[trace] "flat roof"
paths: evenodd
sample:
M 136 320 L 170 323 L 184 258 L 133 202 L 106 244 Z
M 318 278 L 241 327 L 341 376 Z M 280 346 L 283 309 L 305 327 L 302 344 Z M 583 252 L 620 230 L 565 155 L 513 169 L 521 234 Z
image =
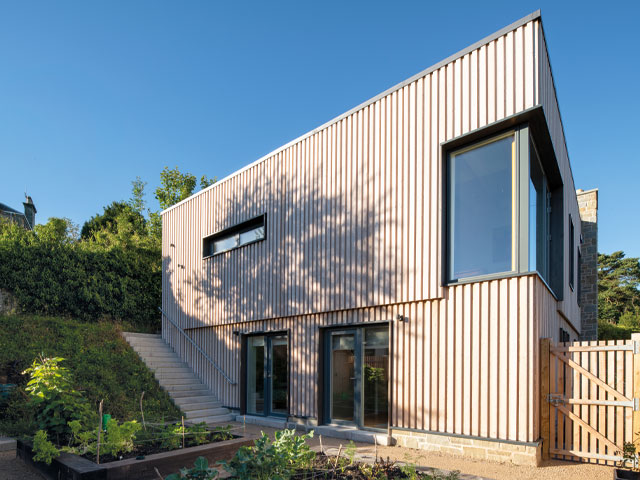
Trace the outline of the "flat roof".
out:
M 245 166 L 237 170 L 208 187 L 197 192 L 183 200 L 162 211 L 162 215 L 201 194 L 225 182 L 293 145 L 336 123 L 354 113 L 376 102 L 382 98 L 431 73 L 478 48 L 532 21 L 541 17 L 541 12 L 539 9 L 491 34 L 435 64 L 388 89 L 368 100 L 356 106 L 312 130 L 296 138 Z

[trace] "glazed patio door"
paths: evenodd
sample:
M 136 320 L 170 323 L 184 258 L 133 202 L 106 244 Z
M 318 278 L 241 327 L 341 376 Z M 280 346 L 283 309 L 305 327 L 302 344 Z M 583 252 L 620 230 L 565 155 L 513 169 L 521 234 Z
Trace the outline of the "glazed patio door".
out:
M 249 336 L 247 340 L 247 349 L 246 356 L 247 364 L 246 387 L 246 409 L 249 414 L 269 416 L 270 415 L 288 415 L 288 342 L 286 334 L 271 334 L 269 335 Z
M 381 429 L 386 428 L 388 424 L 388 393 L 389 345 L 388 326 L 362 327 L 327 331 L 326 354 L 325 401 L 329 423 L 346 424 L 353 424 L 359 427 Z

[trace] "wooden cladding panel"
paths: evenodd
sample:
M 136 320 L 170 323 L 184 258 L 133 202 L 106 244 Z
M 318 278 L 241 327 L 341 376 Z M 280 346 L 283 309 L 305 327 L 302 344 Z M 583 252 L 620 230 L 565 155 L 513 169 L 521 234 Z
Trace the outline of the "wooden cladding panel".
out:
M 567 218 L 570 214 L 575 227 L 574 236 L 574 246 L 580 246 L 581 223 L 575 191 L 575 186 L 567 149 L 551 66 L 541 24 L 538 24 L 536 36 L 538 40 L 538 66 L 540 102 L 544 109 L 547 124 L 562 177 L 564 190 L 563 201 L 563 221 L 564 229 L 563 233 L 564 287 L 563 301 L 559 302 L 559 307 L 567 319 L 577 319 L 573 327 L 579 331 L 581 327 L 579 323 L 580 315 L 580 308 L 578 304 L 577 273 L 574 283 L 574 290 L 569 287 L 570 258 L 569 245 L 570 228 Z M 578 273 L 577 252 L 573 253 L 574 271 Z
M 175 305 L 172 318 L 184 327 L 198 327 L 439 298 L 443 296 L 441 228 L 442 220 L 440 143 L 538 104 L 539 19 L 535 19 L 305 136 L 163 213 L 164 295 L 164 306 Z M 265 212 L 267 216 L 267 240 L 202 260 L 202 238 Z
M 290 415 L 317 418 L 319 327 L 368 322 L 393 321 L 392 426 L 519 441 L 536 441 L 539 435 L 537 415 L 539 388 L 534 366 L 538 361 L 539 327 L 533 314 L 541 305 L 539 278 L 533 274 L 519 277 L 454 286 L 448 289 L 447 298 L 385 306 L 189 329 L 188 333 L 234 381 L 240 382 L 240 337 L 232 332 L 288 331 L 290 336 Z M 163 332 L 164 338 L 220 398 L 225 405 L 240 407 L 239 386 L 230 386 L 176 330 L 165 322 Z M 398 314 L 408 321 L 394 321 Z

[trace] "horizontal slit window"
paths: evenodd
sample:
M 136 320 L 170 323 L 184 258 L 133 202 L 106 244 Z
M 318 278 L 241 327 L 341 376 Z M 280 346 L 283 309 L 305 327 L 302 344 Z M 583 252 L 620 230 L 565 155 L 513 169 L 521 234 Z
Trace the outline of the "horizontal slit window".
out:
M 217 233 L 204 238 L 203 241 L 203 257 L 208 257 L 223 253 L 234 249 L 260 241 L 265 239 L 266 229 L 266 214 L 255 218 L 229 228 Z

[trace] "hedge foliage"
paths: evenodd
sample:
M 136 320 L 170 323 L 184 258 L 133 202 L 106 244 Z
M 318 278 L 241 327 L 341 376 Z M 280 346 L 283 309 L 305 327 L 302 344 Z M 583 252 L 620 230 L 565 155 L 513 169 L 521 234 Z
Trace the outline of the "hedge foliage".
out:
M 70 223 L 63 219 L 52 218 L 46 225 L 37 225 L 35 231 L 27 231 L 11 223 L 0 223 L 0 288 L 7 290 L 16 297 L 21 311 L 25 313 L 64 316 L 85 320 L 110 319 L 129 323 L 138 331 L 157 331 L 160 326 L 158 307 L 161 303 L 161 254 L 159 242 L 152 238 L 139 236 L 131 224 L 124 221 L 111 231 L 105 230 L 86 240 L 79 240 Z
M 19 387 L 8 401 L 0 399 L 0 433 L 16 435 L 35 433 L 32 413 L 25 402 L 24 389 L 27 379 L 27 375 L 19 375 L 39 356 L 65 358 L 63 365 L 71 371 L 75 387 L 96 411 L 99 401 L 104 399 L 104 411 L 121 421 L 141 419 L 140 408 L 140 396 L 145 391 L 143 400 L 144 416 L 147 421 L 175 420 L 180 418 L 180 410 L 174 406 L 166 392 L 159 386 L 152 373 L 121 336 L 118 326 L 111 322 L 88 323 L 67 318 L 48 317 L 25 315 L 0 316 L 0 375 L 7 375 L 9 383 L 18 383 Z

